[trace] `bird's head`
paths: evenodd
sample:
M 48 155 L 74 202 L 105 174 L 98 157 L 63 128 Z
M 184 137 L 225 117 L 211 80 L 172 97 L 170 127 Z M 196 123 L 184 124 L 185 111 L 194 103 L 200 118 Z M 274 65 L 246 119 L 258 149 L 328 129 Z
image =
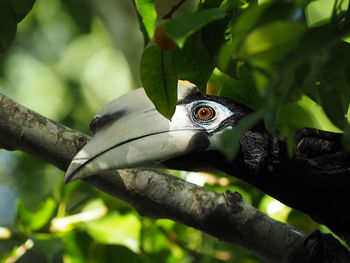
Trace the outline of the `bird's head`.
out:
M 200 156 L 204 153 L 218 151 L 218 145 L 220 141 L 220 136 L 224 130 L 232 128 L 243 116 L 252 111 L 246 107 L 227 99 L 215 96 L 202 96 L 195 86 L 178 86 L 178 101 L 174 115 L 170 121 L 158 113 L 142 88 L 132 91 L 112 101 L 101 110 L 91 122 L 90 127 L 93 135 L 90 141 L 76 154 L 67 171 L 65 178 L 65 182 L 83 178 L 108 170 L 138 167 L 142 166 L 163 164 L 180 169 L 192 169 L 192 163 L 180 164 L 186 161 L 186 156 L 190 157 L 187 162 L 202 160 L 204 168 L 208 162 Z

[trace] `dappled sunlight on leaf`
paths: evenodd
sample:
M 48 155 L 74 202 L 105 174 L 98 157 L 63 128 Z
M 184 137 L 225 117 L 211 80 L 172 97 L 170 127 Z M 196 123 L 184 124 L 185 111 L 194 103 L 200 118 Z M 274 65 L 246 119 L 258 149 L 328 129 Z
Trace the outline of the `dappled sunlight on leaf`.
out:
M 337 132 L 341 132 L 329 119 L 326 115 L 321 107 L 316 103 L 310 100 L 307 96 L 303 96 L 301 100 L 297 103 L 310 114 L 312 119 L 313 119 L 315 124 L 314 128 L 315 128 L 328 131 Z
M 149 38 L 152 38 L 154 30 L 154 27 L 157 15 L 156 12 L 153 1 L 149 0 L 135 0 L 135 3 L 138 10 L 142 18 L 142 20 Z
M 290 213 L 291 209 L 283 204 L 277 200 L 267 195 L 265 195 L 260 204 L 259 207 L 260 210 L 266 213 L 271 217 L 282 222 L 286 222 L 287 220 L 288 214 Z
M 141 225 L 139 219 L 134 214 L 130 214 L 122 215 L 116 212 L 113 212 L 98 220 L 94 221 L 86 222 L 85 225 L 87 231 L 92 237 L 96 242 L 104 244 L 121 244 L 129 248 L 135 252 L 139 252 L 139 244 Z
M 72 230 L 74 226 L 73 225 L 77 223 L 83 222 L 87 222 L 95 220 L 103 217 L 107 212 L 107 207 L 106 207 L 101 199 L 95 199 L 87 204 L 84 208 L 82 212 L 77 214 L 72 215 L 63 217 L 58 217 L 54 218 L 51 222 L 50 229 L 51 232 L 55 232 L 59 231 L 59 232 Z
M 313 101 L 304 94 L 298 102 L 284 105 L 279 112 L 277 124 L 280 130 L 287 128 L 299 129 L 305 127 L 314 128 L 327 131 L 337 132 L 341 132 L 329 119 L 322 109 L 322 107 Z
M 326 23 L 330 21 L 331 19 L 333 9 L 336 2 L 335 0 L 319 0 L 317 1 L 311 1 L 307 6 L 305 9 L 306 16 L 307 20 L 307 23 L 309 27 L 318 26 Z M 341 9 L 345 11 L 347 8 L 349 1 L 347 0 L 346 1 L 342 1 L 338 2 L 341 4 Z
M 265 62 L 278 60 L 282 58 L 288 51 L 296 46 L 298 40 L 305 31 L 305 27 L 300 24 L 287 21 L 280 21 L 262 26 L 257 28 L 247 35 L 241 47 L 238 51 L 238 56 L 244 58 L 251 59 L 254 64 L 254 60 L 263 61 Z
M 2 227 L 0 225 L 0 240 L 8 239 L 11 238 L 12 235 L 10 230 L 8 228 Z
M 46 225 L 52 216 L 56 209 L 57 204 L 53 199 L 49 198 L 44 202 L 43 202 L 41 206 L 34 212 L 27 209 L 23 204 L 21 200 L 17 200 L 17 220 L 18 228 L 25 234 L 29 234 L 33 231 L 40 229 Z

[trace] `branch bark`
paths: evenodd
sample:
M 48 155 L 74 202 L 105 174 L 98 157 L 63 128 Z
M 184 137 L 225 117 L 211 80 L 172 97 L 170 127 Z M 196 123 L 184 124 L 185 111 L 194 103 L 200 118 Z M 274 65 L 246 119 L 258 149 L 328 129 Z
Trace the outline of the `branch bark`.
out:
M 250 251 L 268 262 L 327 262 L 325 257 L 317 258 L 314 253 L 320 245 L 319 238 L 307 238 L 306 234 L 289 225 L 274 220 L 243 201 L 240 194 L 227 191 L 223 194 L 216 193 L 156 170 L 144 169 L 127 169 L 108 172 L 85 179 L 86 182 L 104 191 L 133 205 L 140 215 L 156 218 L 168 218 L 210 234 L 223 241 L 238 245 Z M 65 171 L 74 155 L 86 142 L 89 137 L 46 118 L 16 103 L 4 95 L 0 94 L 0 147 L 9 150 L 21 150 L 52 164 L 61 170 Z M 346 249 L 336 240 L 332 239 L 328 248 L 337 252 L 337 262 L 349 262 L 350 257 Z M 326 246 L 323 239 L 322 247 Z

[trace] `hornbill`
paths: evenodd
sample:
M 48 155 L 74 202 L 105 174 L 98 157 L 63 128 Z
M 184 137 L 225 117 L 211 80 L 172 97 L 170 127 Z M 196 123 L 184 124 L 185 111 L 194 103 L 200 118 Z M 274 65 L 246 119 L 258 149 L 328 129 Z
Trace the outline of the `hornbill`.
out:
M 350 214 L 347 210 L 350 202 L 350 153 L 343 149 L 340 140 L 342 135 L 311 129 L 303 129 L 296 133 L 296 146 L 292 158 L 288 155 L 285 141 L 268 133 L 262 121 L 249 130 L 240 138 L 239 151 L 234 161 L 229 161 L 219 150 L 220 136 L 225 130 L 233 128 L 241 118 L 253 112 L 248 107 L 226 98 L 214 96 L 203 96 L 195 86 L 178 86 L 178 100 L 175 113 L 170 121 L 158 113 L 142 87 L 110 102 L 95 117 L 89 125 L 93 135 L 90 141 L 79 151 L 70 164 L 65 177 L 65 182 L 87 177 L 105 170 L 139 167 L 149 165 L 161 165 L 173 169 L 203 171 L 221 171 L 244 180 L 286 204 L 308 214 L 318 222 L 326 225 L 350 244 Z

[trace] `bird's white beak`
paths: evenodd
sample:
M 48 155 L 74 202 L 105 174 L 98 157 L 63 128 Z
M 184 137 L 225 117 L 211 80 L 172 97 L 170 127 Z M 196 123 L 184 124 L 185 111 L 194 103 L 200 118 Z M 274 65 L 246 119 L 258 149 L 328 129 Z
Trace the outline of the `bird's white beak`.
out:
M 191 147 L 191 140 L 198 133 L 203 132 L 203 129 L 193 124 L 190 120 L 188 110 L 186 105 L 177 105 L 175 113 L 171 121 L 168 120 L 156 111 L 155 107 L 147 97 L 143 89 L 137 89 L 113 101 L 105 106 L 98 114 L 89 126 L 94 133 L 91 139 L 76 155 L 68 168 L 65 178 L 65 183 L 97 174 L 102 171 L 107 170 L 130 168 L 156 164 L 194 150 Z

